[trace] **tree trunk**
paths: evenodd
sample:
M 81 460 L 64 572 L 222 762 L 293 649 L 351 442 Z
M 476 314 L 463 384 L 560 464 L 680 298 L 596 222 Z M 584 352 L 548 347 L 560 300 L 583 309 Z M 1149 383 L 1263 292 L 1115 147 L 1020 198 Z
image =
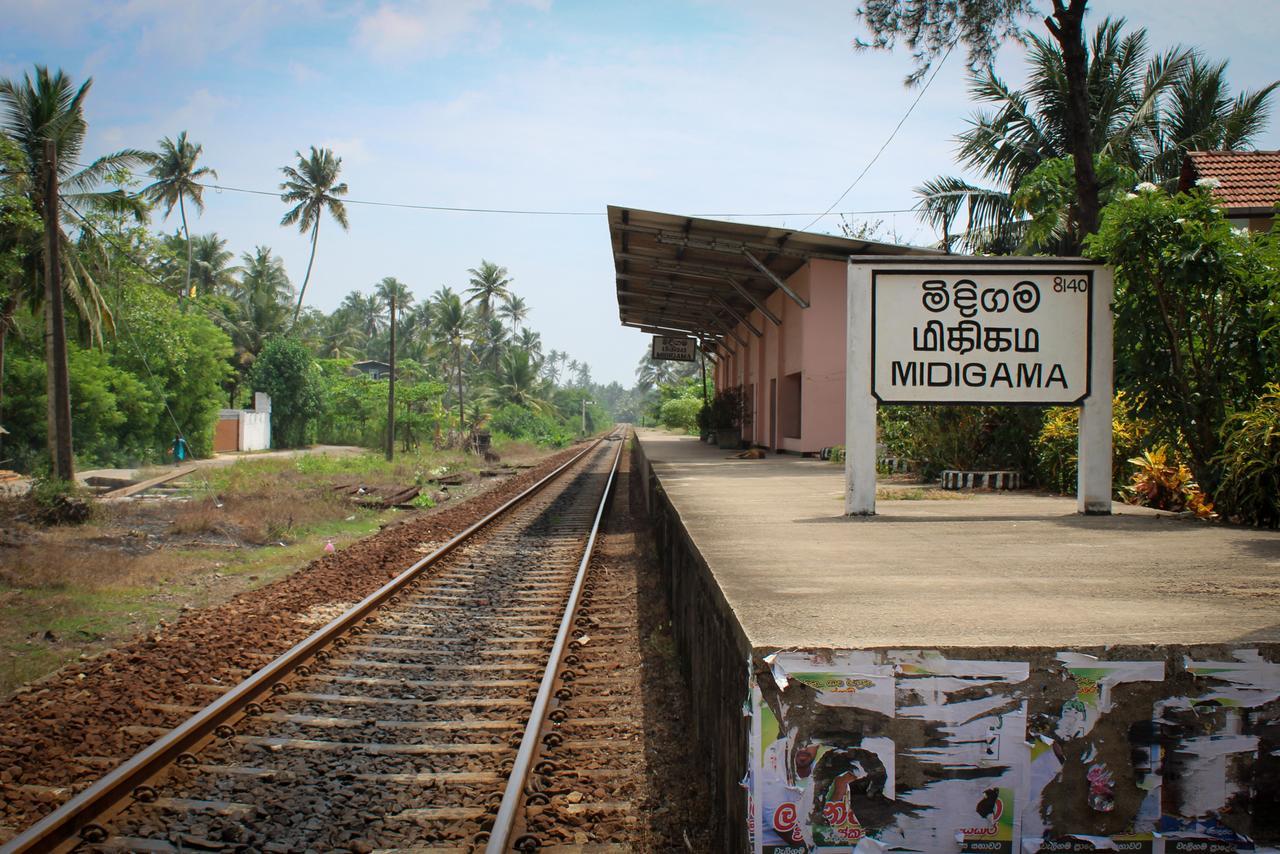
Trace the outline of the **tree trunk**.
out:
M 187 302 L 190 298 L 192 258 L 192 246 L 190 241 L 188 225 L 185 215 L 183 196 L 180 192 L 179 197 L 179 204 L 184 237 L 186 244 L 186 269 L 183 289 L 180 299 L 180 305 L 185 308 Z
M 388 395 L 387 428 L 385 455 L 388 462 L 392 461 L 394 455 L 395 418 L 396 344 L 396 303 L 395 294 L 391 293 L 389 301 L 390 305 L 390 344 L 389 361 L 390 365 Z
M 1100 219 L 1099 183 L 1094 169 L 1091 118 L 1088 88 L 1088 63 L 1083 30 L 1083 21 L 1087 0 L 1053 0 L 1054 12 L 1052 18 L 1046 19 L 1046 25 L 1062 49 L 1068 93 L 1066 124 L 1069 150 L 1073 157 L 1076 188 L 1075 222 L 1068 239 L 1067 251 L 1078 254 L 1086 236 L 1097 231 Z
M 45 225 L 45 276 L 46 362 L 48 409 L 48 445 L 55 478 L 62 481 L 71 481 L 74 477 L 74 462 L 72 448 L 68 361 L 60 257 L 61 238 L 58 217 L 58 184 L 56 151 L 53 140 L 45 142 L 45 180 L 43 206 Z
M 311 251 L 307 269 L 304 276 L 304 281 L 301 288 L 297 305 L 295 309 L 295 314 L 293 320 L 294 325 L 298 319 L 311 273 L 317 246 L 318 234 L 318 230 L 320 222 L 320 218 L 318 214 L 313 229 L 311 245 Z
M 459 411 L 459 428 L 460 436 L 465 433 L 464 413 L 463 379 L 461 342 L 456 347 L 456 357 L 458 381 Z

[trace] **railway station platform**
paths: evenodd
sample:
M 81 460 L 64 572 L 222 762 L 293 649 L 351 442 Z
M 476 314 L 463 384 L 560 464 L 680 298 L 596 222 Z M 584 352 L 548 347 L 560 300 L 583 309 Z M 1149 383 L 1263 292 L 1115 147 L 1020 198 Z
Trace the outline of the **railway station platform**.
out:
M 742 461 L 692 438 L 640 430 L 634 459 L 673 605 L 673 629 L 695 696 L 694 736 L 715 766 L 724 850 L 793 851 L 1274 851 L 1280 838 L 1280 534 L 1215 524 L 1118 504 L 1112 517 L 1077 516 L 1073 499 L 1021 492 L 877 500 L 877 517 L 844 517 L 842 466 L 789 455 Z

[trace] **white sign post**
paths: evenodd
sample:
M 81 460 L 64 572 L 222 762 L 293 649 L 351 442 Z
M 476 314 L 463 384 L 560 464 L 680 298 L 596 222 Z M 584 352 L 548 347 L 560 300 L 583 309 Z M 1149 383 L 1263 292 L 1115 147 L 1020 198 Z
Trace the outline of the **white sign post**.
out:
M 846 407 L 846 514 L 871 515 L 875 508 L 877 404 L 995 404 L 1080 406 L 1078 508 L 1081 513 L 1109 514 L 1111 508 L 1112 278 L 1109 268 L 1076 258 L 958 258 L 954 256 L 851 257 L 848 269 Z

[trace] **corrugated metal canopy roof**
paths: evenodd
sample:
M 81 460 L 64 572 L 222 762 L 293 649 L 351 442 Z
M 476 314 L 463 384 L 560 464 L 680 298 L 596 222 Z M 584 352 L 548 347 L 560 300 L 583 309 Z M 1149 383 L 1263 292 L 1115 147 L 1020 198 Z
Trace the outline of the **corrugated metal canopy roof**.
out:
M 790 293 L 784 282 L 812 258 L 844 261 L 851 255 L 936 254 L 936 250 L 859 240 L 787 229 L 689 217 L 613 206 L 607 208 L 616 274 L 619 311 L 622 324 L 653 332 L 682 332 L 707 339 L 736 336 L 732 329 L 759 308 L 770 322 L 781 323 L 765 307 L 765 301 L 779 288 L 800 305 L 808 305 L 798 294 Z

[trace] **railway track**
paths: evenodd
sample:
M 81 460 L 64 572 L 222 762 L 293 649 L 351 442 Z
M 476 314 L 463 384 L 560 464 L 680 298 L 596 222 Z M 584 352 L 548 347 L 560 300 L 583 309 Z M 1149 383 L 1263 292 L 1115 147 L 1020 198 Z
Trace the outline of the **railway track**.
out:
M 5 845 L 0 851 L 97 850 L 136 851 L 253 850 L 275 851 L 524 850 L 589 843 L 632 850 L 637 817 L 626 782 L 643 758 L 627 717 L 639 713 L 626 688 L 627 649 L 639 649 L 635 620 L 615 616 L 635 592 L 635 578 L 603 570 L 588 578 L 591 549 L 621 457 L 621 433 L 597 443 L 231 690 L 208 686 L 217 699 L 58 809 Z

